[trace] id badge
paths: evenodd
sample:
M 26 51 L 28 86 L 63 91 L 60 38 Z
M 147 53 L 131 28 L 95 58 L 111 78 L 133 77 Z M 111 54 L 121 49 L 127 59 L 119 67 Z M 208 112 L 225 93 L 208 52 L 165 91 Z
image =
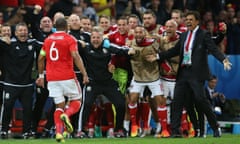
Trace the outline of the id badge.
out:
M 188 53 L 186 54 L 184 54 L 183 60 L 183 64 L 190 64 L 190 54 Z

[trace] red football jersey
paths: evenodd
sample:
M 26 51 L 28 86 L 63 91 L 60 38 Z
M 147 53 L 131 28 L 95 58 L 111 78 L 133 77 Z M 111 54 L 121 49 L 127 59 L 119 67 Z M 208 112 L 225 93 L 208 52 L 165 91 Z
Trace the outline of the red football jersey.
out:
M 51 34 L 45 41 L 42 48 L 46 53 L 46 75 L 47 81 L 52 81 L 65 80 L 75 78 L 75 74 L 73 70 L 73 59 L 71 55 L 70 51 L 77 51 L 77 42 L 75 38 L 68 34 L 64 32 L 58 32 Z
M 110 42 L 116 44 L 120 46 L 124 46 L 126 45 L 126 41 L 130 38 L 129 37 L 127 33 L 125 34 L 120 34 L 119 30 L 114 32 L 109 35 L 109 38 Z M 128 63 L 128 58 L 126 56 L 118 55 L 113 55 L 111 59 L 111 62 L 110 63 L 114 65 L 118 68 L 129 69 L 130 65 L 129 61 Z

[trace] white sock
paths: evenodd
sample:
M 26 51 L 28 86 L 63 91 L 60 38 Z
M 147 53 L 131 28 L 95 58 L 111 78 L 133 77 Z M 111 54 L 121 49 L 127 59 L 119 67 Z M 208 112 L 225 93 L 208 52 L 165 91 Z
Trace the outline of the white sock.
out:
M 124 120 L 123 125 L 126 131 L 129 131 L 130 121 L 128 120 Z
M 159 133 L 161 130 L 161 126 L 160 122 L 157 122 L 156 125 L 156 133 Z

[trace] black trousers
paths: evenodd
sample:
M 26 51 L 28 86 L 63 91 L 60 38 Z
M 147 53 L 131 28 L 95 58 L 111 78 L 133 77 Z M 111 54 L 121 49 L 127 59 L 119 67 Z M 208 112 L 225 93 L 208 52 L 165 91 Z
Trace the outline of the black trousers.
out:
M 11 121 L 12 115 L 12 111 L 15 103 L 17 99 L 19 100 L 22 106 L 23 110 L 23 133 L 28 132 L 31 130 L 31 126 L 32 110 L 33 100 L 34 86 L 25 87 L 21 87 L 7 86 L 5 84 L 4 89 L 3 110 L 2 127 L 2 131 L 6 131 L 6 133 L 9 129 L 10 119 Z
M 3 102 L 3 84 L 0 83 L 0 113 L 1 111 L 1 110 Z
M 78 112 L 74 114 L 70 117 L 72 125 L 73 125 L 74 131 L 75 132 L 77 132 L 77 130 L 79 126 L 79 117 L 80 109 Z M 84 86 L 83 81 L 83 77 L 81 73 L 76 73 L 77 80 L 78 80 L 82 90 L 82 96 L 83 94 L 83 88 Z
M 49 92 L 47 88 L 37 87 L 36 88 L 36 94 L 34 106 L 33 111 L 32 128 L 33 131 L 36 132 L 37 132 L 37 130 L 38 124 L 41 119 L 43 113 L 44 107 L 49 95 Z M 48 116 L 48 122 L 53 121 L 53 115 L 51 114 L 49 118 Z M 54 108 L 54 106 L 51 107 Z M 46 82 L 45 85 L 46 87 Z M 52 124 L 53 126 L 53 123 Z
M 99 82 L 96 82 L 90 81 L 90 83 L 84 87 L 83 103 L 81 108 L 80 117 L 82 121 L 82 125 L 83 127 L 86 123 L 88 119 L 92 106 L 96 99 L 98 95 L 102 95 L 101 94 L 105 96 L 114 104 L 116 111 L 116 125 L 115 130 L 123 129 L 123 123 L 125 111 L 125 99 L 124 97 L 119 90 L 117 82 L 111 79 L 111 80 Z M 82 113 L 82 117 L 81 115 Z
M 193 97 L 192 103 L 195 103 L 196 107 L 198 107 L 206 116 L 209 123 L 213 130 L 215 130 L 218 128 L 216 116 L 213 111 L 209 102 L 206 96 L 205 95 L 204 85 L 204 81 L 195 80 L 189 79 L 186 77 L 180 77 L 177 81 L 175 86 L 173 104 L 172 102 L 171 121 L 172 133 L 175 134 L 180 134 L 180 130 L 179 132 L 180 127 L 182 111 L 182 110 L 185 105 L 187 110 L 191 108 L 187 106 L 189 106 L 190 105 L 186 104 L 186 99 L 192 99 L 189 97 Z

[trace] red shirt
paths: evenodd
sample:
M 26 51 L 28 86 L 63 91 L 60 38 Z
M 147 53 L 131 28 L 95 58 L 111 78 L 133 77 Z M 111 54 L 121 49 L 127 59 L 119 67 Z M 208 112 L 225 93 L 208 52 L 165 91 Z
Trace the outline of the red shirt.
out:
M 187 31 L 187 27 L 183 24 L 179 24 L 177 30 L 179 33 L 186 32 Z
M 73 59 L 71 55 L 70 51 L 77 51 L 77 42 L 75 38 L 68 34 L 64 32 L 57 32 L 55 33 L 50 35 L 45 41 L 42 48 L 46 53 L 46 73 L 47 81 L 54 81 L 71 79 L 76 77 L 74 72 L 73 69 Z
M 130 66 L 130 63 L 127 57 L 126 56 L 114 55 L 113 55 L 111 59 L 111 64 L 115 65 L 116 68 L 122 68 L 128 70 Z M 117 31 L 115 32 L 114 32 L 109 35 L 109 39 L 111 43 L 118 44 L 116 45 L 122 46 L 126 45 L 127 38 L 128 40 L 129 38 L 127 33 L 125 34 L 121 34 L 119 33 L 121 32 Z
M 118 28 L 117 25 L 114 25 L 110 26 L 110 28 L 108 30 L 104 31 L 104 34 L 110 34 L 116 31 L 117 31 Z

